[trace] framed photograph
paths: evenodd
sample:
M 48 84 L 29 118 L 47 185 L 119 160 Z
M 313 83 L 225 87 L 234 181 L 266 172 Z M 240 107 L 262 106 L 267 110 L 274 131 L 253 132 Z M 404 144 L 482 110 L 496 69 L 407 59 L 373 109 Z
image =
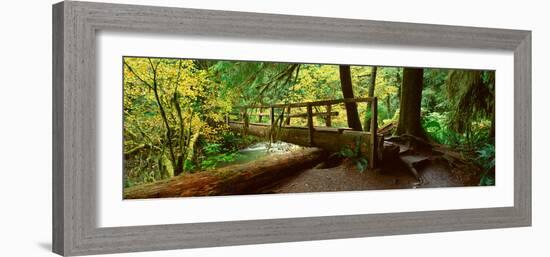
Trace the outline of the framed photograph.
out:
M 375 236 L 531 226 L 531 31 L 280 15 L 69 1 L 53 5 L 53 251 L 65 256 Z

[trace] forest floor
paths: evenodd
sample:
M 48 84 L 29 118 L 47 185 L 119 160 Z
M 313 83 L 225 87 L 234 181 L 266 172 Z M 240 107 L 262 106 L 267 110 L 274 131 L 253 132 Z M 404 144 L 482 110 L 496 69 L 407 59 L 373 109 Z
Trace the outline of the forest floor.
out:
M 385 165 L 378 169 L 359 172 L 351 161 L 345 160 L 338 165 L 326 168 L 319 164 L 317 167 L 305 170 L 291 177 L 286 178 L 282 180 L 276 185 L 261 193 L 283 193 L 316 192 L 394 189 L 425 188 L 447 187 L 478 186 L 481 170 L 475 165 L 466 161 L 455 161 L 449 162 L 448 159 L 457 153 L 444 148 L 439 148 L 436 155 L 430 155 L 428 160 L 419 165 L 417 169 L 420 180 L 402 163 L 396 162 Z
M 230 165 L 213 171 L 182 175 L 148 184 L 126 188 L 124 194 L 125 199 L 141 199 L 148 198 L 194 196 L 259 194 L 315 192 L 424 188 L 477 186 L 480 180 L 481 168 L 474 164 L 472 157 L 468 157 L 447 147 L 439 145 L 406 144 L 397 141 L 388 144 L 388 149 L 394 149 L 388 153 L 387 158 L 379 163 L 378 168 L 360 172 L 352 159 L 343 159 L 334 155 L 329 156 L 326 151 L 318 148 L 299 148 L 289 152 L 265 156 L 258 160 L 241 164 Z M 264 151 L 262 147 L 252 147 Z

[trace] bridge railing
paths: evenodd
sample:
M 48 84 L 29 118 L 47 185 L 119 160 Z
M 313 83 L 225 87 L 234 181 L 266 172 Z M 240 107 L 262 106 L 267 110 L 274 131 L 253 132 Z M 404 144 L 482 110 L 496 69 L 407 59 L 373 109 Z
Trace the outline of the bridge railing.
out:
M 258 116 L 258 122 L 262 124 L 263 117 L 269 117 L 268 124 L 273 124 L 277 115 L 276 109 L 282 109 L 285 120 L 284 125 L 290 125 L 290 120 L 293 118 L 307 118 L 308 122 L 315 116 L 325 117 L 325 126 L 332 127 L 332 116 L 339 116 L 339 112 L 333 111 L 332 106 L 335 105 L 349 103 L 370 103 L 370 108 L 372 113 L 370 123 L 370 128 L 374 128 L 373 132 L 376 131 L 377 125 L 377 107 L 377 97 L 368 97 L 364 98 L 349 98 L 317 101 L 297 103 L 263 105 L 254 105 L 236 106 L 233 108 L 240 111 L 226 114 L 226 122 L 235 121 L 236 120 L 231 120 L 231 116 L 236 116 L 238 117 L 237 121 L 245 123 L 248 121 L 250 116 Z M 302 108 L 306 106 L 306 110 L 311 109 L 311 112 L 307 111 L 304 113 L 296 113 L 292 114 L 291 110 L 295 108 Z M 320 106 L 325 106 L 325 112 L 313 112 L 313 107 L 317 107 Z M 258 112 L 250 112 L 254 110 L 258 110 Z M 269 112 L 264 112 L 265 110 L 269 110 Z
M 292 118 L 307 118 L 306 126 L 308 130 L 309 142 L 313 144 L 313 137 L 315 130 L 314 117 L 324 117 L 326 127 L 332 127 L 332 117 L 340 114 L 331 108 L 335 105 L 350 103 L 368 103 L 371 111 L 370 128 L 369 135 L 371 144 L 370 159 L 375 161 L 378 138 L 377 101 L 377 97 L 367 97 L 365 98 L 349 98 L 329 100 L 295 103 L 287 103 L 264 105 L 255 105 L 237 106 L 233 108 L 239 112 L 228 113 L 226 116 L 226 122 L 241 122 L 246 130 L 250 123 L 250 116 L 257 116 L 258 123 L 253 125 L 275 125 L 277 116 L 284 118 L 284 124 L 281 123 L 282 126 L 290 126 Z M 301 108 L 306 108 L 306 113 L 291 113 L 292 109 Z M 314 107 L 324 107 L 326 111 L 313 111 Z M 269 117 L 267 123 L 262 123 L 263 117 Z M 232 116 L 237 116 L 236 120 L 232 120 Z M 276 112 L 278 108 L 280 111 Z

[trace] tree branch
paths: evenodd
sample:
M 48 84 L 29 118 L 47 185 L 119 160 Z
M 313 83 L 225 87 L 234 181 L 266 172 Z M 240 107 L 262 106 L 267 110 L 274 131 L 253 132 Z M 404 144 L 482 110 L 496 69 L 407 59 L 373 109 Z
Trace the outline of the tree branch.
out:
M 147 82 L 139 76 L 125 60 L 123 62 L 125 66 L 129 69 L 129 71 L 133 74 L 143 83 L 151 89 L 153 89 L 152 85 Z
M 172 132 L 167 119 L 166 113 L 160 99 L 158 92 L 157 72 L 158 64 L 154 66 L 151 60 L 151 58 L 148 58 L 150 64 L 153 71 L 153 89 L 155 96 L 155 98 L 159 107 L 167 132 L 167 141 L 169 148 L 170 152 L 170 156 L 172 161 L 173 166 L 175 166 L 176 162 L 176 158 L 174 152 L 172 143 L 171 138 L 172 140 Z

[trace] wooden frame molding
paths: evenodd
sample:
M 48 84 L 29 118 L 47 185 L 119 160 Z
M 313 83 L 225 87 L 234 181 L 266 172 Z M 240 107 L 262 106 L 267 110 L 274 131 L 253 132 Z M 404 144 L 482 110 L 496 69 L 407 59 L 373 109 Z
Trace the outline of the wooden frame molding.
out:
M 526 226 L 531 226 L 531 31 L 526 31 L 342 19 L 158 7 L 69 1 L 53 5 L 53 251 L 62 255 L 78 255 L 251 244 L 434 232 Z M 144 226 L 100 228 L 96 226 L 96 120 L 96 33 L 100 30 L 166 33 L 187 35 L 309 42 L 330 42 L 363 45 L 370 44 L 510 51 L 514 53 L 514 134 L 515 157 L 514 166 L 514 206 L 510 207 L 376 214 L 259 220 Z

